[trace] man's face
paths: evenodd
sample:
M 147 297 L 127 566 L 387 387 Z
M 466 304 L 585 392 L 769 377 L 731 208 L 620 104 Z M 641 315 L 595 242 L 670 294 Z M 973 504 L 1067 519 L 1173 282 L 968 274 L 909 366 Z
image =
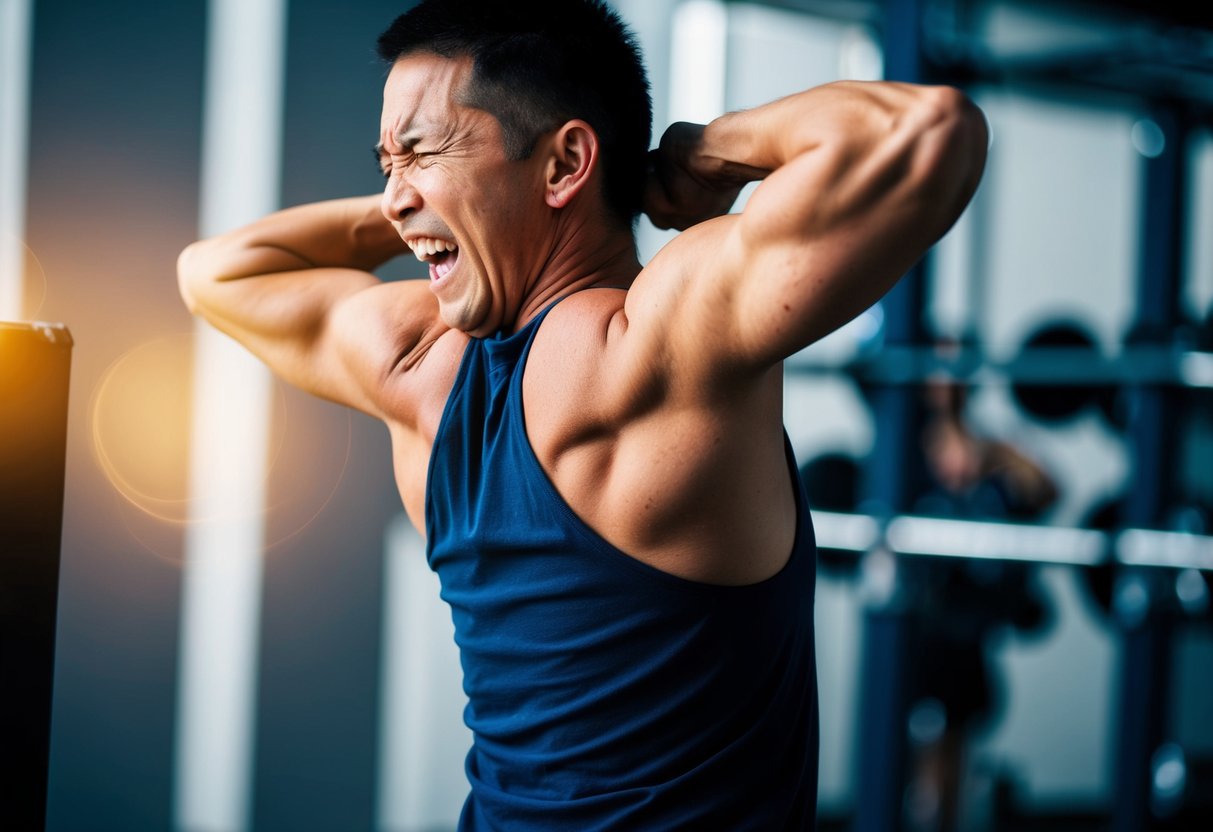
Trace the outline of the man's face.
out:
M 544 235 L 544 187 L 542 163 L 535 160 L 510 161 L 505 154 L 499 123 L 490 113 L 460 104 L 460 94 L 472 74 L 471 59 L 448 59 L 423 52 L 397 60 L 385 84 L 379 151 L 381 167 L 387 178 L 381 210 L 418 256 L 429 264 L 431 290 L 439 301 L 440 315 L 448 325 L 474 335 L 489 335 L 515 314 L 528 285 L 536 277 Z

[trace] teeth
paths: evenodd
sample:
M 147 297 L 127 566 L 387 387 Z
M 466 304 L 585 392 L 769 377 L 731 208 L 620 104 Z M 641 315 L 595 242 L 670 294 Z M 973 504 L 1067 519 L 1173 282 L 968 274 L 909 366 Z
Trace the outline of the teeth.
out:
M 417 258 L 422 261 L 441 252 L 456 251 L 458 246 L 453 242 L 434 238 L 418 238 L 405 241 Z

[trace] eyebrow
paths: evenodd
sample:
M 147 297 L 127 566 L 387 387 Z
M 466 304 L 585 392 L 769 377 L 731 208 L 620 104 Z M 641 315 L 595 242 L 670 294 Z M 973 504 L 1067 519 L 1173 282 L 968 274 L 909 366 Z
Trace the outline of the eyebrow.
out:
M 396 142 L 402 146 L 406 151 L 410 151 L 420 142 L 425 138 L 426 132 L 423 128 L 415 126 L 402 133 L 395 135 Z M 373 151 L 377 159 L 390 154 L 381 141 L 373 147 Z

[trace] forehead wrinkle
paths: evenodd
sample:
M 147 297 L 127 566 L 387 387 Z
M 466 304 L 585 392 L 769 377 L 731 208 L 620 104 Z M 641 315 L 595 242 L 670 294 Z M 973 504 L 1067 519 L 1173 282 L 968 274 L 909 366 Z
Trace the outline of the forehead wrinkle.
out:
M 398 109 L 394 119 L 397 132 L 391 137 L 401 141 L 414 129 L 429 133 L 440 132 L 440 126 L 433 117 L 434 108 L 444 109 L 451 104 L 461 105 L 465 88 L 470 76 L 470 57 L 446 58 L 433 53 L 421 52 L 401 57 L 393 67 L 385 87 L 385 106 L 393 98 Z M 436 99 L 443 99 L 437 104 Z
M 412 125 L 407 125 L 402 129 L 384 132 L 385 139 L 380 141 L 375 147 L 376 153 L 381 156 L 390 155 L 394 152 L 393 148 L 402 148 L 407 151 L 417 144 L 424 135 L 423 131 Z
M 388 117 L 381 129 L 381 146 L 393 141 L 397 145 L 404 144 L 404 140 L 409 131 L 415 131 L 418 114 L 422 104 L 418 95 L 417 100 L 405 103 L 398 112 L 391 114 L 384 112 Z
M 438 124 L 423 111 L 424 103 L 419 100 L 411 107 L 410 111 L 399 114 L 394 120 L 394 126 L 388 129 L 384 135 L 397 145 L 407 149 L 415 145 L 423 139 L 440 132 Z

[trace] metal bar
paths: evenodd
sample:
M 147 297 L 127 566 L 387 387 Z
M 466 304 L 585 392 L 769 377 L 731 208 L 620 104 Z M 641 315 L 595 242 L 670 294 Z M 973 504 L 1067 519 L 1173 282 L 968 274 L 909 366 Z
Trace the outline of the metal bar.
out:
M 1097 531 L 1068 528 L 1054 528 L 945 519 L 900 517 L 890 522 L 887 533 L 888 545 L 892 550 L 901 554 L 1007 560 L 1020 560 L 1079 565 L 1094 565 L 1103 561 L 1107 549 L 1105 536 Z
M 865 610 L 857 730 L 857 771 L 853 828 L 859 832 L 880 832 L 898 827 L 907 777 L 908 751 L 906 726 L 912 690 L 907 646 L 913 635 L 913 612 L 904 606 L 869 602 Z M 875 442 L 863 473 L 862 492 L 867 503 L 888 514 L 905 511 L 927 477 L 919 446 L 923 414 L 917 391 L 903 385 L 881 384 L 869 391 L 875 425 Z M 923 49 L 923 24 L 927 0 L 885 0 L 883 35 L 884 70 L 886 79 L 913 82 L 926 82 L 927 67 Z M 898 347 L 924 345 L 929 339 L 924 322 L 927 262 L 923 258 L 882 300 L 884 345 Z M 910 579 L 909 570 L 898 567 L 895 582 Z
M 1169 691 L 1171 654 L 1169 642 L 1171 623 L 1157 601 L 1158 583 L 1132 569 L 1117 577 L 1117 597 L 1143 597 L 1142 605 L 1118 610 L 1123 643 L 1119 684 L 1120 698 L 1116 724 L 1117 749 L 1115 759 L 1113 832 L 1149 829 L 1153 824 L 1150 811 L 1151 757 L 1164 739 L 1162 715 Z M 1179 321 L 1189 127 L 1184 114 L 1175 106 L 1159 106 L 1151 115 L 1163 139 L 1159 152 L 1142 157 L 1144 183 L 1140 211 L 1142 234 L 1138 275 L 1137 317 L 1132 337 L 1136 343 L 1161 344 Z M 1125 522 L 1133 526 L 1159 527 L 1174 496 L 1172 473 L 1177 456 L 1177 391 L 1157 384 L 1132 385 L 1129 442 L 1134 487 L 1127 498 Z
M 912 620 L 904 609 L 895 608 L 888 610 L 866 610 L 864 617 L 860 673 L 862 684 L 860 710 L 862 717 L 856 748 L 861 778 L 855 788 L 854 829 L 886 832 L 900 828 L 901 800 L 905 785 L 908 748 L 905 738 L 909 691 L 909 667 Z
M 1154 383 L 1180 387 L 1213 388 L 1213 353 L 1177 350 L 1167 346 L 1130 347 L 1114 357 L 1106 357 L 1080 347 L 1028 348 L 1009 361 L 989 361 L 981 351 L 962 351 L 952 356 L 943 356 L 933 349 L 891 346 L 882 348 L 878 356 L 840 364 L 821 363 L 804 354 L 785 363 L 788 373 L 804 375 L 846 374 L 867 382 L 887 384 L 916 384 L 933 377 L 944 376 L 971 384 L 991 384 L 1015 382 L 1074 387 Z
M 812 517 L 815 537 L 818 548 L 861 553 L 872 550 L 882 538 L 883 533 L 878 519 L 867 515 L 812 510 Z
M 1132 527 L 1111 533 L 1090 529 L 898 515 L 885 524 L 876 516 L 813 510 L 813 522 L 818 548 L 860 554 L 882 547 L 899 555 L 914 556 L 1027 561 L 1044 564 L 1095 566 L 1111 558 L 1126 565 L 1145 568 L 1213 570 L 1213 537 Z
M 1116 553 L 1118 560 L 1129 565 L 1213 570 L 1213 537 L 1198 536 L 1189 534 L 1138 529 L 1125 529 L 1117 536 Z
M 1048 51 L 1036 50 L 1020 54 L 993 51 L 978 38 L 966 37 L 952 47 L 951 53 L 963 57 L 963 64 L 940 63 L 941 71 L 964 74 L 982 83 L 1021 86 L 1046 95 L 1067 92 L 1074 94 L 1096 90 L 1115 95 L 1135 98 L 1185 100 L 1190 104 L 1213 105 L 1213 87 L 1208 83 L 1213 74 L 1213 34 L 1192 28 L 1147 29 L 1139 22 L 1134 26 L 1126 25 L 1124 34 L 1113 42 L 1097 45 L 1058 46 Z M 948 54 L 945 50 L 934 49 L 933 53 Z
M 1164 718 L 1168 705 L 1172 659 L 1171 637 L 1172 623 L 1169 619 L 1151 614 L 1148 608 L 1142 611 L 1143 619 L 1139 626 L 1127 626 L 1122 614 L 1122 658 L 1120 679 L 1116 755 L 1114 811 L 1111 829 L 1115 832 L 1141 832 L 1159 827 L 1158 819 L 1151 816 L 1150 801 L 1152 772 L 1150 762 L 1155 750 L 1162 744 L 1167 728 Z M 1150 604 L 1155 591 L 1148 585 L 1143 587 L 1146 606 Z M 1129 576 L 1118 583 L 1117 593 L 1123 592 L 1123 580 L 1136 581 L 1141 576 Z
M 1151 338 L 1146 343 L 1163 340 L 1180 318 L 1180 300 L 1187 192 L 1186 172 L 1190 130 L 1184 115 L 1177 106 L 1156 107 L 1149 116 L 1159 129 L 1163 142 L 1155 156 L 1143 156 L 1142 233 L 1140 251 L 1136 327 Z

